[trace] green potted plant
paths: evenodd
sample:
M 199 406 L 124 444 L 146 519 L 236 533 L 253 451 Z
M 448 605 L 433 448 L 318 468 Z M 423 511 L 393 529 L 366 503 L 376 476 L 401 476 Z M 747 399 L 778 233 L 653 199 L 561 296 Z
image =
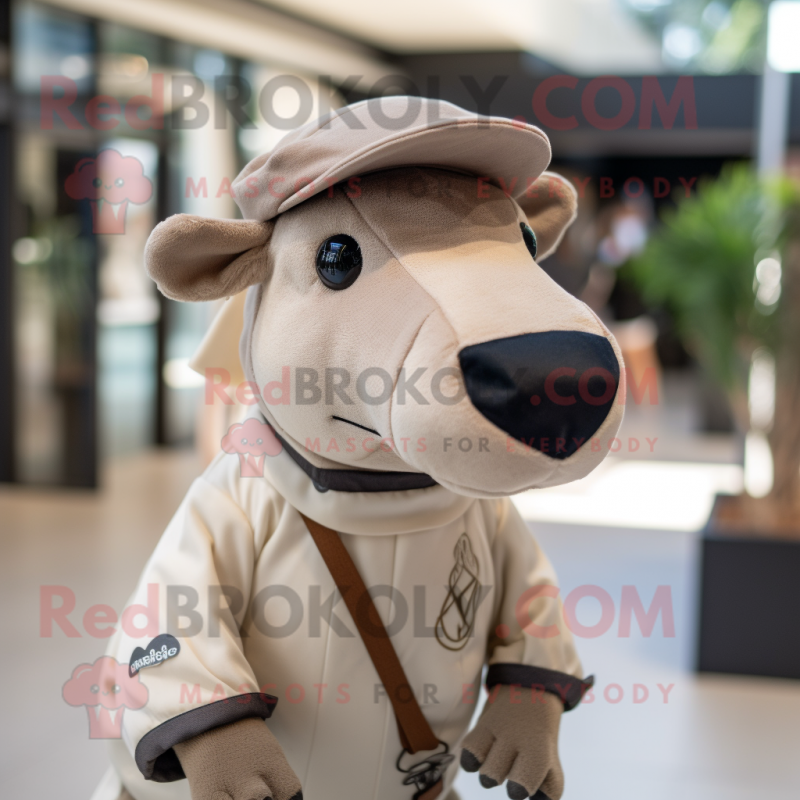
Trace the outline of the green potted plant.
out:
M 697 192 L 663 215 L 662 223 L 641 253 L 624 267 L 623 274 L 637 285 L 647 303 L 669 309 L 685 344 L 704 371 L 725 388 L 737 426 L 746 434 L 754 423 L 747 395 L 752 363 L 762 358 L 774 363 L 774 412 L 763 427 L 772 453 L 773 478 L 771 491 L 761 498 L 748 495 L 717 497 L 703 541 L 699 663 L 701 669 L 800 678 L 800 638 L 795 634 L 800 616 L 800 459 L 800 190 L 787 179 L 760 180 L 747 165 L 729 165 L 717 179 L 700 181 Z

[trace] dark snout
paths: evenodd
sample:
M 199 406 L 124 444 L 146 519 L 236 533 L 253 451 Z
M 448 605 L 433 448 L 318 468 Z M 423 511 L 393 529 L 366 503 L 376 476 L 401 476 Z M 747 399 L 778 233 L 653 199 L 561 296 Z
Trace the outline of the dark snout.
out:
M 605 336 L 576 331 L 548 331 L 498 339 L 464 348 L 459 355 L 467 393 L 474 406 L 489 420 L 512 437 L 553 458 L 564 460 L 595 434 L 611 411 L 619 383 L 620 366 L 611 344 Z

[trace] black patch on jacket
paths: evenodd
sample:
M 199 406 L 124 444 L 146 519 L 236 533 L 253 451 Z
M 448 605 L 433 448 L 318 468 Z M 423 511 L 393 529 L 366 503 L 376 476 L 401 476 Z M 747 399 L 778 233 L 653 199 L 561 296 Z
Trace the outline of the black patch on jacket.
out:
M 131 656 L 129 666 L 129 676 L 132 678 L 142 669 L 159 665 L 172 658 L 176 657 L 180 651 L 180 645 L 177 639 L 170 634 L 160 634 L 150 641 L 145 649 L 139 647 L 135 648 Z

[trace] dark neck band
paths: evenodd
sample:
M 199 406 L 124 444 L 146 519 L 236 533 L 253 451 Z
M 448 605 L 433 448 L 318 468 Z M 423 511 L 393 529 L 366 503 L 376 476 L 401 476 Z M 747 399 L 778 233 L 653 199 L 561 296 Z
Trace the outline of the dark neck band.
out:
M 316 489 L 322 493 L 329 490 L 343 492 L 375 492 L 402 491 L 429 488 L 438 484 L 427 474 L 410 472 L 320 468 L 313 465 L 295 450 L 273 429 L 273 431 L 287 453 L 312 481 Z

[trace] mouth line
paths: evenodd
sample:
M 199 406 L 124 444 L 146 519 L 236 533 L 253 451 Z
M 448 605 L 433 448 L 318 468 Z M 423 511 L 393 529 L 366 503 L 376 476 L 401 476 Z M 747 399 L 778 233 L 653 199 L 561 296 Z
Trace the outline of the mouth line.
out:
M 347 419 L 334 415 L 331 418 L 334 420 L 340 421 L 354 426 L 365 431 L 372 433 L 378 436 L 382 436 L 379 432 L 375 430 L 359 424 Z

